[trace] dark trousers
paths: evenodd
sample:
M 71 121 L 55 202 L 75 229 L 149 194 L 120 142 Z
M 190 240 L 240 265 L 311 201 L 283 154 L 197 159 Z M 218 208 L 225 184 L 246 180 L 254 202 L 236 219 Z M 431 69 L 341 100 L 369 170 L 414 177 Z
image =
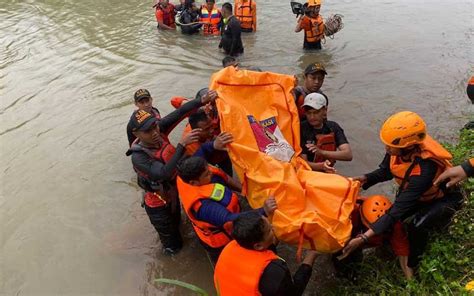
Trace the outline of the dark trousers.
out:
M 305 39 L 304 43 L 303 48 L 307 50 L 320 50 L 322 49 L 321 40 L 314 42 L 307 42 Z
M 415 267 L 417 266 L 426 247 L 428 241 L 429 233 L 435 230 L 441 230 L 447 227 L 450 222 L 453 215 L 462 206 L 463 197 L 460 191 L 454 191 L 447 194 L 442 198 L 425 205 L 415 214 L 413 219 L 407 224 L 407 232 L 410 245 L 410 253 L 408 263 L 408 267 Z
M 222 251 L 225 246 L 218 248 L 213 248 L 209 246 L 205 243 L 200 240 L 199 240 L 201 244 L 207 253 L 210 260 L 213 265 L 214 266 L 215 266 L 220 255 Z
M 179 228 L 181 217 L 181 213 L 179 200 L 175 201 L 177 202 L 169 203 L 164 206 L 153 208 L 149 207 L 145 204 L 145 209 L 151 223 L 155 228 L 159 235 L 164 251 L 168 253 L 173 254 L 179 251 L 182 247 L 183 243 Z

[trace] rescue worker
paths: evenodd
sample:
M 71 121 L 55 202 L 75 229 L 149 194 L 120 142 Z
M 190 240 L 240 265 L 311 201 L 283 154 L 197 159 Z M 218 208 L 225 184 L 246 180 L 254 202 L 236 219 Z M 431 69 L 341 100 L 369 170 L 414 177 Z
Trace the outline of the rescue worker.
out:
M 321 0 L 309 0 L 305 6 L 305 14 L 298 18 L 297 24 L 294 32 L 299 32 L 304 30 L 304 43 L 303 48 L 309 50 L 318 50 L 322 49 L 321 41 L 324 37 L 324 25 L 323 18 L 319 14 L 320 9 L 321 5 Z
M 298 269 L 292 277 L 286 262 L 282 259 L 272 250 L 277 241 L 269 220 L 255 212 L 243 213 L 234 221 L 232 235 L 234 239 L 223 250 L 217 262 L 214 274 L 214 282 L 218 295 L 224 296 L 235 295 L 244 295 L 248 296 L 257 295 L 302 295 L 312 274 L 312 268 L 317 255 L 315 251 L 307 251 L 306 255 Z
M 209 255 L 211 261 L 215 264 L 224 246 L 232 240 L 230 235 L 233 221 L 240 215 L 241 210 L 237 194 L 232 191 L 233 190 L 240 192 L 242 188 L 241 184 L 233 179 L 218 168 L 208 165 L 205 159 L 198 157 L 191 157 L 182 161 L 178 166 L 178 174 L 177 185 L 180 197 L 185 211 L 192 224 L 195 231 L 201 243 Z M 223 150 L 227 144 L 232 143 L 232 136 L 227 133 L 220 134 L 214 142 L 214 148 Z M 276 206 L 274 199 L 270 198 L 265 202 L 264 207 L 256 210 L 260 215 L 268 215 L 272 214 Z
M 302 152 L 301 156 L 306 160 L 313 170 L 318 171 L 331 172 L 335 172 L 333 166 L 336 160 L 345 161 L 351 161 L 353 156 L 350 145 L 345 135 L 343 130 L 337 122 L 325 120 L 327 116 L 326 99 L 321 93 L 312 93 L 306 96 L 303 106 L 305 113 L 306 120 L 301 122 L 300 133 Z
M 174 255 L 182 248 L 182 239 L 179 231 L 180 215 L 180 206 L 176 186 L 176 164 L 184 154 L 185 146 L 197 141 L 200 130 L 194 130 L 175 147 L 170 143 L 168 136 L 177 124 L 192 112 L 204 104 L 211 102 L 217 98 L 217 92 L 210 91 L 200 100 L 196 99 L 190 102 L 159 120 L 151 114 L 143 110 L 138 110 L 133 113 L 129 122 L 134 135 L 138 138 L 126 153 L 131 158 L 134 169 L 137 173 L 137 184 L 146 191 L 144 198 L 144 206 L 151 223 L 158 232 L 163 248 L 164 254 Z
M 447 169 L 451 167 L 449 160 L 452 158 L 451 154 L 427 134 L 425 122 L 419 115 L 413 112 L 405 111 L 394 114 L 388 118 L 383 125 L 380 132 L 380 139 L 385 145 L 387 154 L 377 170 L 365 175 L 353 178 L 363 184 L 364 190 L 378 183 L 393 179 L 398 183 L 399 189 L 392 207 L 382 216 L 360 237 L 352 239 L 343 250 L 344 255 L 348 254 L 375 235 L 383 233 L 393 227 L 394 223 L 412 217 L 407 226 L 407 230 L 410 246 L 410 253 L 408 261 L 408 267 L 412 268 L 416 267 L 427 244 L 429 233 L 436 229 L 441 229 L 448 225 L 454 213 L 462 205 L 463 197 L 457 188 L 446 189 L 445 187 L 433 185 L 433 181 Z
M 465 180 L 469 177 L 474 177 L 474 158 L 471 158 L 460 165 L 449 169 L 444 172 L 435 180 L 434 184 L 437 186 L 442 183 L 447 181 L 446 187 L 451 187 Z M 467 90 L 468 96 L 472 103 L 474 103 L 474 77 L 473 75 L 468 83 Z
M 305 111 L 302 107 L 306 96 L 311 93 L 320 93 L 325 96 L 327 101 L 326 108 L 328 107 L 328 102 L 327 97 L 321 90 L 325 77 L 327 73 L 323 64 L 319 63 L 311 63 L 305 68 L 304 75 L 304 82 L 302 86 L 296 86 L 293 91 L 295 98 L 295 102 L 297 106 L 300 117 L 300 119 L 304 119 L 304 115 Z
M 243 53 L 244 49 L 241 38 L 241 30 L 240 21 L 233 15 L 232 10 L 232 5 L 227 2 L 222 5 L 222 15 L 224 18 L 224 24 L 225 24 L 223 33 L 222 38 L 218 47 L 223 49 L 226 55 L 232 56 L 236 56 Z
M 201 5 L 200 18 L 200 22 L 203 22 L 203 31 L 202 31 L 204 35 L 212 35 L 216 36 L 220 35 L 220 30 L 222 23 L 222 16 L 220 11 L 215 4 L 215 0 L 206 0 L 206 4 Z
M 398 258 L 400 266 L 406 278 L 410 280 L 413 276 L 413 270 L 407 266 L 408 261 L 409 247 L 408 238 L 401 221 L 397 221 L 390 230 L 385 232 L 380 235 L 375 235 L 369 239 L 364 236 L 364 232 L 383 215 L 393 204 L 384 196 L 378 195 L 374 195 L 367 198 L 359 198 L 351 215 L 351 221 L 353 227 L 351 237 L 361 237 L 364 241 L 362 248 L 369 248 L 381 246 L 386 242 L 389 242 L 394 253 Z M 339 261 L 334 260 L 336 267 L 341 265 Z
M 167 30 L 174 30 L 176 29 L 175 20 L 175 14 L 176 16 L 175 8 L 173 4 L 169 3 L 169 0 L 159 0 L 157 4 L 154 5 L 155 9 L 156 7 L 155 14 L 156 18 L 158 25 L 157 23 L 157 27 L 158 29 Z
M 150 113 L 158 119 L 161 119 L 161 116 L 159 110 L 153 106 L 153 99 L 149 91 L 145 89 L 140 89 L 135 92 L 134 97 L 134 101 L 135 105 L 137 108 L 137 110 L 143 110 L 149 113 Z M 128 124 L 127 125 L 127 135 L 129 143 L 130 147 L 136 138 L 134 134 L 133 133 L 130 123 Z
M 184 7 L 181 12 L 179 17 L 179 21 L 181 28 L 182 34 L 190 35 L 198 33 L 202 25 L 199 21 L 199 9 L 195 5 L 194 0 L 185 0 Z
M 234 14 L 239 21 L 240 21 L 241 27 L 242 32 L 256 32 L 257 26 L 257 9 L 255 0 L 234 0 Z

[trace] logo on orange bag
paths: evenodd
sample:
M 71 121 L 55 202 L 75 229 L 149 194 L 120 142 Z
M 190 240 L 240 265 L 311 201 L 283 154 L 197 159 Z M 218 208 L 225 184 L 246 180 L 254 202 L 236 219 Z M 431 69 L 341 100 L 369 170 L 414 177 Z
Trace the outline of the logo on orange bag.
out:
M 290 161 L 295 152 L 293 148 L 289 144 L 284 137 L 276 121 L 275 117 L 268 118 L 261 121 L 256 120 L 254 116 L 248 115 L 247 117 L 255 137 L 258 146 L 260 151 L 265 153 L 268 155 L 273 157 L 278 160 L 288 162 Z

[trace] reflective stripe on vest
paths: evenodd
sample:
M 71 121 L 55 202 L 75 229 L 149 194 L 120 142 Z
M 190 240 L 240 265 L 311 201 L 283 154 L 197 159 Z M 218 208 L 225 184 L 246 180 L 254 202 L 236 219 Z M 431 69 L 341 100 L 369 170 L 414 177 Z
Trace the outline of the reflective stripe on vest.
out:
M 203 5 L 201 9 L 201 22 L 205 22 L 210 24 L 204 24 L 203 29 L 203 33 L 206 35 L 219 35 L 220 33 L 218 26 L 220 24 L 221 20 L 221 14 L 220 12 L 215 6 L 210 14 L 206 5 Z
M 320 40 L 324 37 L 324 25 L 322 17 L 319 14 L 317 18 L 309 18 L 311 24 L 310 29 L 311 30 L 305 30 L 305 37 L 307 42 L 311 43 L 316 42 Z
M 398 185 L 402 185 L 406 173 L 417 156 L 422 159 L 429 159 L 435 162 L 438 168 L 434 180 L 444 171 L 453 165 L 448 161 L 452 158 L 451 154 L 438 143 L 429 136 L 427 136 L 422 145 L 420 145 L 422 151 L 413 156 L 413 161 L 407 162 L 402 161 L 400 157 L 396 156 L 390 156 L 390 171 Z M 434 185 L 420 196 L 420 201 L 428 201 L 443 197 L 445 193 L 438 187 Z M 411 172 L 410 176 L 407 177 L 413 176 L 421 173 L 419 164 L 415 164 Z M 408 181 L 405 181 L 404 188 L 400 188 L 401 191 L 408 186 Z
M 261 275 L 267 266 L 271 261 L 279 258 L 275 253 L 269 250 L 261 251 L 251 250 L 243 248 L 234 240 L 229 243 L 224 249 L 220 255 L 215 270 L 214 277 L 214 281 L 216 289 L 221 296 L 238 295 L 247 295 L 245 296 L 261 295 L 258 288 Z

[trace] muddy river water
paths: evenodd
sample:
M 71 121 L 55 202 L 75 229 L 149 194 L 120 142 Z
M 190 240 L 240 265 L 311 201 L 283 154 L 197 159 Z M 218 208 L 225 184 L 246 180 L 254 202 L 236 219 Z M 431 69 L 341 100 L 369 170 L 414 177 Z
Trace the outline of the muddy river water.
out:
M 140 194 L 129 159 L 124 155 L 127 148 L 125 125 L 133 109 L 132 94 L 138 88 L 149 88 L 163 115 L 172 110 L 168 98 L 177 95 L 192 97 L 200 88 L 208 85 L 210 75 L 221 67 L 222 54 L 217 51 L 219 39 L 157 31 L 150 1 L 84 0 L 0 0 L 0 169 L 1 173 L 0 218 L 0 295 L 188 295 L 184 290 L 153 284 L 153 278 L 160 277 L 179 279 L 213 291 L 211 268 L 189 225 L 184 225 L 186 247 L 177 257 L 163 257 L 157 236 L 139 202 Z M 323 51 L 310 53 L 302 50 L 302 34 L 294 33 L 295 20 L 287 0 L 258 1 L 258 33 L 243 36 L 245 54 L 241 58 L 241 65 L 259 67 L 265 71 L 300 75 L 308 63 L 318 61 L 325 64 L 329 73 L 322 89 L 330 96 L 330 118 L 339 122 L 346 132 L 354 152 L 354 159 L 350 164 L 337 163 L 340 173 L 350 176 L 374 169 L 383 156 L 383 148 L 378 139 L 378 130 L 383 120 L 393 112 L 406 109 L 416 111 L 424 117 L 433 136 L 443 141 L 454 140 L 458 129 L 472 117 L 473 109 L 465 94 L 465 83 L 473 72 L 474 4 L 473 0 L 399 0 L 325 1 L 320 12 L 324 17 L 337 12 L 344 15 L 345 28 L 325 44 Z M 317 261 L 315 274 L 305 294 L 317 295 L 318 286 L 325 277 L 322 259 Z M 389 193 L 393 188 L 388 184 L 371 190 Z M 283 251 L 291 262 L 295 256 L 290 247 Z

